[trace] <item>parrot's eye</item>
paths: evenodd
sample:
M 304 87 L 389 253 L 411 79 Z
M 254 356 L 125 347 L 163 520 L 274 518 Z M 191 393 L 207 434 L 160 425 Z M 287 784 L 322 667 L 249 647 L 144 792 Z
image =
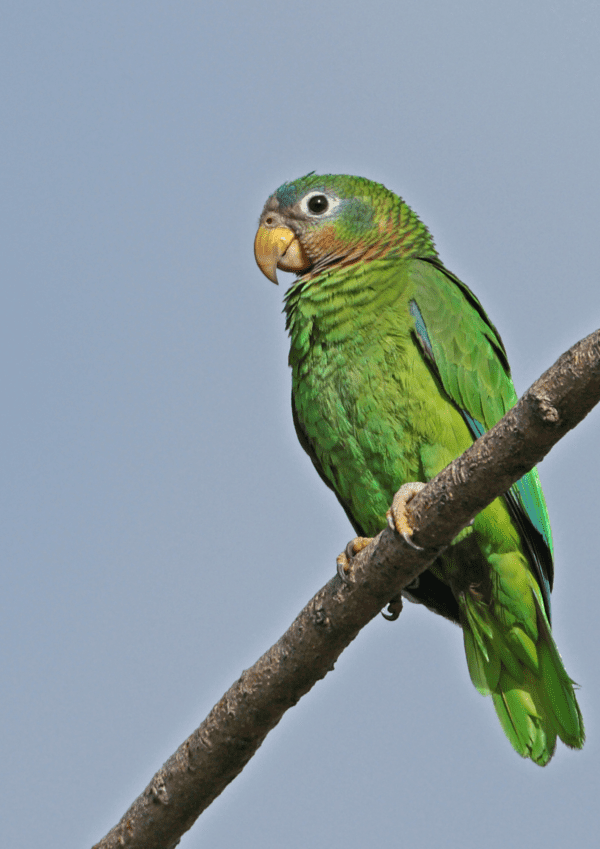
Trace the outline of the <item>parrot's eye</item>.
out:
M 311 197 L 307 204 L 308 208 L 312 213 L 317 214 L 321 214 L 327 211 L 329 205 L 328 200 L 325 195 L 316 195 Z
M 331 212 L 339 205 L 340 200 L 334 196 L 330 196 L 318 191 L 314 191 L 305 196 L 301 202 L 300 207 L 303 212 L 310 216 L 321 216 Z

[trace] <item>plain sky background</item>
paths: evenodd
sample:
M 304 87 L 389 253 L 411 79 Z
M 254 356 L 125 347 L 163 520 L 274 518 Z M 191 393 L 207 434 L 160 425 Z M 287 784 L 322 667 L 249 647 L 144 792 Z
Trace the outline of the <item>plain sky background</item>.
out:
M 263 201 L 283 182 L 309 172 L 353 173 L 381 181 L 411 204 L 433 231 L 442 260 L 477 293 L 505 339 L 519 395 L 568 347 L 599 326 L 600 118 L 600 6 L 596 0 L 357 2 L 40 2 L 5 0 L 0 15 L 2 110 L 2 410 L 1 759 L 5 781 L 0 804 L 0 844 L 11 849 L 81 849 L 100 839 L 233 681 L 271 645 L 335 569 L 335 557 L 353 534 L 344 514 L 296 442 L 289 406 L 290 383 L 281 294 L 254 265 L 252 242 Z M 554 631 L 567 668 L 580 687 L 589 742 L 581 753 L 560 746 L 552 763 L 544 770 L 517 757 L 505 738 L 490 701 L 479 696 L 469 681 L 459 629 L 414 604 L 393 625 L 379 618 L 361 633 L 330 674 L 283 719 L 245 770 L 182 839 L 182 848 L 433 847 L 597 847 L 600 824 L 600 573 L 597 549 L 600 409 L 556 447 L 540 468 L 555 535 Z

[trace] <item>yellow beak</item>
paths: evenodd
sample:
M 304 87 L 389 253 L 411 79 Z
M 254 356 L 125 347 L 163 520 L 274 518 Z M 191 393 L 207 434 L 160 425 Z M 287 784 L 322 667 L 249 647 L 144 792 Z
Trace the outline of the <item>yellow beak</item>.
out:
M 270 229 L 261 224 L 256 235 L 254 247 L 256 261 L 259 267 L 268 279 L 277 284 L 278 282 L 276 272 L 277 268 L 287 271 L 300 271 L 309 267 L 310 262 L 306 257 L 298 240 L 292 230 L 281 226 Z

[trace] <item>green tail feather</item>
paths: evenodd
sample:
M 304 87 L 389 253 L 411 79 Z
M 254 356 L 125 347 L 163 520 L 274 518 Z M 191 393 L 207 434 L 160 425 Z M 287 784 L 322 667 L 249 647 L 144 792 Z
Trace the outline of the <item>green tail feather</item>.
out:
M 503 728 L 514 749 L 523 757 L 528 757 L 541 766 L 547 765 L 555 750 L 557 734 L 552 722 L 546 722 L 535 699 L 539 683 L 531 679 L 520 686 L 505 672 L 501 677 L 498 690 L 492 694 L 494 705 Z
M 574 683 L 565 670 L 560 656 L 551 634 L 549 625 L 540 606 L 538 604 L 538 625 L 541 637 L 539 651 L 541 676 L 546 686 L 540 691 L 547 714 L 555 716 L 559 726 L 557 730 L 562 741 L 567 745 L 573 748 L 582 748 L 585 738 L 582 715 L 574 693 Z
M 516 624 L 505 634 L 492 615 L 492 607 L 466 593 L 460 599 L 466 656 L 472 682 L 481 694 L 492 695 L 495 708 L 506 735 L 517 752 L 523 757 L 530 758 L 540 766 L 546 765 L 554 753 L 557 736 L 567 745 L 574 748 L 582 748 L 585 737 L 582 716 L 575 696 L 573 682 L 566 673 L 542 608 L 535 594 L 538 638 L 536 643 Z

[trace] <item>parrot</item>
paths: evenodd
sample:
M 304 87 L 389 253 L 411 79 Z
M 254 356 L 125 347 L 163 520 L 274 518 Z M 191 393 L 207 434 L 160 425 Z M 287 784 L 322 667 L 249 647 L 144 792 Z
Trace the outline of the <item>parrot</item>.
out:
M 277 268 L 297 275 L 284 297 L 292 376 L 292 413 L 297 437 L 325 484 L 334 491 L 358 536 L 351 554 L 386 525 L 386 513 L 399 486 L 409 487 L 409 498 L 500 420 L 517 401 L 504 344 L 476 295 L 442 263 L 429 230 L 402 198 L 375 181 L 348 175 L 318 175 L 313 172 L 278 187 L 264 206 L 254 244 L 256 263 L 267 278 L 277 284 Z M 543 767 L 552 759 L 558 737 L 570 748 L 582 748 L 585 738 L 583 721 L 571 678 L 567 674 L 552 635 L 550 600 L 554 571 L 551 529 L 537 470 L 533 469 L 476 516 L 427 570 L 402 591 L 404 596 L 461 626 L 471 682 L 481 694 L 491 696 L 503 730 L 517 753 Z M 402 526 L 408 542 L 412 528 Z

